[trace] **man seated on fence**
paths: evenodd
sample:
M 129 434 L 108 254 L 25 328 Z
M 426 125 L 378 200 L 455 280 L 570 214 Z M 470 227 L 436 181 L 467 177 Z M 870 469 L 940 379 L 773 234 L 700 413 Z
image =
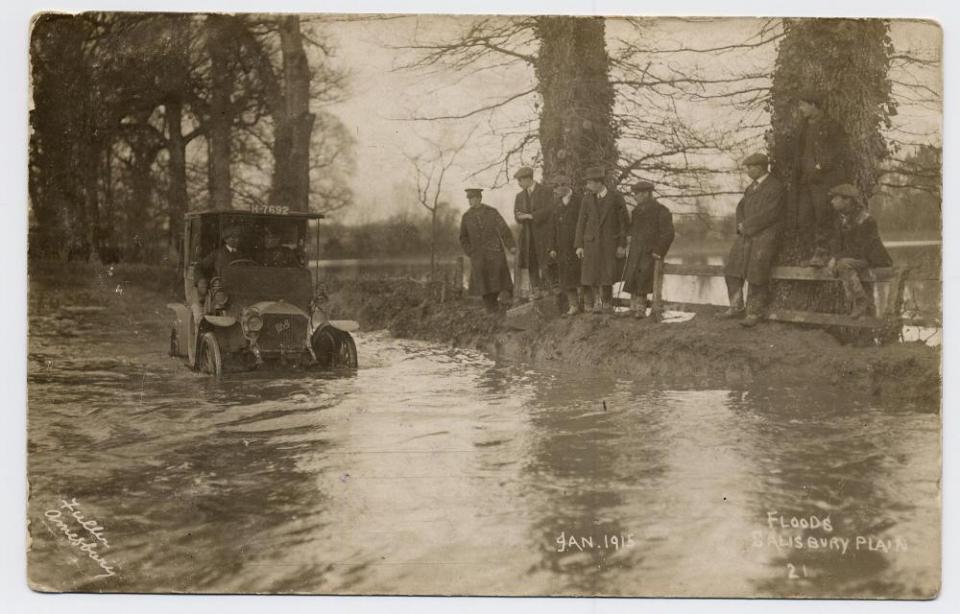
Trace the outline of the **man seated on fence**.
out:
M 741 326 L 754 327 L 762 318 L 767 304 L 770 275 L 779 245 L 784 191 L 782 183 L 768 172 L 769 162 L 766 154 L 754 153 L 742 162 L 747 174 L 753 181 L 747 188 L 736 209 L 736 221 L 737 237 L 732 247 L 725 266 L 725 277 L 731 306 L 717 317 L 724 319 L 742 317 Z M 749 284 L 748 300 L 744 306 L 743 290 L 745 282 Z
M 635 318 L 640 319 L 646 317 L 647 295 L 653 291 L 655 262 L 665 257 L 674 239 L 675 234 L 671 211 L 653 197 L 653 184 L 645 181 L 641 181 L 631 186 L 636 200 L 636 206 L 632 214 L 628 237 L 628 253 L 624 275 L 624 290 L 631 295 L 631 308 Z
M 892 266 L 892 260 L 882 242 L 875 219 L 867 212 L 858 189 L 850 184 L 841 184 L 830 189 L 831 205 L 839 215 L 837 232 L 831 248 L 832 256 L 827 266 L 834 276 L 840 278 L 852 318 L 860 318 L 865 314 L 870 302 L 860 279 L 860 272 L 872 268 Z

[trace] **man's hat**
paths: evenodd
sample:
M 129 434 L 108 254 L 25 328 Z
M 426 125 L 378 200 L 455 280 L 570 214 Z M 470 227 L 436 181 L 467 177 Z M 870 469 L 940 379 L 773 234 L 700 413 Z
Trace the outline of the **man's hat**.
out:
M 569 177 L 565 175 L 561 174 L 555 174 L 551 179 L 550 183 L 554 186 L 571 186 L 571 181 Z
M 527 177 L 533 177 L 534 173 L 533 169 L 525 166 L 526 167 L 522 167 L 515 172 L 514 177 L 516 179 Z
M 650 182 L 646 181 L 639 181 L 634 183 L 631 190 L 635 193 L 646 191 L 651 191 L 654 189 L 654 185 Z
M 226 227 L 223 232 L 223 239 L 232 238 L 239 238 L 241 235 L 241 231 L 240 227 L 235 225 L 231 225 Z
M 755 153 L 750 155 L 745 159 L 743 161 L 742 166 L 750 166 L 754 165 L 766 167 L 769 165 L 769 160 L 766 154 L 760 153 Z
M 840 184 L 835 186 L 829 190 L 829 195 L 832 196 L 837 195 L 847 197 L 856 200 L 860 198 L 860 192 L 853 184 Z
M 466 188 L 465 191 L 468 198 L 473 196 L 480 197 L 482 196 L 483 189 L 479 188 Z
M 584 179 L 589 180 L 604 181 L 606 178 L 605 174 L 602 168 L 598 167 L 590 167 L 585 170 Z
M 820 91 L 808 88 L 809 89 L 802 90 L 796 97 L 797 100 L 801 100 L 821 107 L 823 106 L 824 96 Z

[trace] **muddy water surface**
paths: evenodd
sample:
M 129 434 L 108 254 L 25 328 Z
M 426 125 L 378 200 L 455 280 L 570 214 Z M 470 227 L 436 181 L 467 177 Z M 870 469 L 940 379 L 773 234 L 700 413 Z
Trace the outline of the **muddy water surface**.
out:
M 362 369 L 332 377 L 235 375 L 216 381 L 193 374 L 162 352 L 162 335 L 151 348 L 121 334 L 95 333 L 96 325 L 67 340 L 35 328 L 29 367 L 31 577 L 37 588 L 133 591 L 527 594 L 729 595 L 768 594 L 898 596 L 927 596 L 938 586 L 939 417 L 928 408 L 878 406 L 818 389 L 670 391 L 587 373 L 548 372 L 493 362 L 478 354 L 369 334 L 359 336 Z M 66 533 L 69 521 L 76 536 L 95 544 L 96 560 Z

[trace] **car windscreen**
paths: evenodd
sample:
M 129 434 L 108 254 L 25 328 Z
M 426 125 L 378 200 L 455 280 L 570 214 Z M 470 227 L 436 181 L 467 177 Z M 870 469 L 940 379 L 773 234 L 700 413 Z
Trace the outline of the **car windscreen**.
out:
M 223 217 L 221 221 L 223 229 L 234 227 L 239 228 L 239 250 L 247 258 L 262 266 L 279 267 L 306 267 L 305 243 L 307 227 L 307 220 L 299 219 L 252 216 L 227 216 Z

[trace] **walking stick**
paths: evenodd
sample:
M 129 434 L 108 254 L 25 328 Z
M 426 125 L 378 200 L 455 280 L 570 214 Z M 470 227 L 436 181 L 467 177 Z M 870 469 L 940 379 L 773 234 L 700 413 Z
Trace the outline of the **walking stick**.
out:
M 623 270 L 620 277 L 621 282 L 616 294 L 614 302 L 620 299 L 621 292 L 624 286 L 626 281 L 625 276 L 629 259 L 629 250 L 630 246 L 628 244 L 627 248 L 627 252 L 625 253 Z

